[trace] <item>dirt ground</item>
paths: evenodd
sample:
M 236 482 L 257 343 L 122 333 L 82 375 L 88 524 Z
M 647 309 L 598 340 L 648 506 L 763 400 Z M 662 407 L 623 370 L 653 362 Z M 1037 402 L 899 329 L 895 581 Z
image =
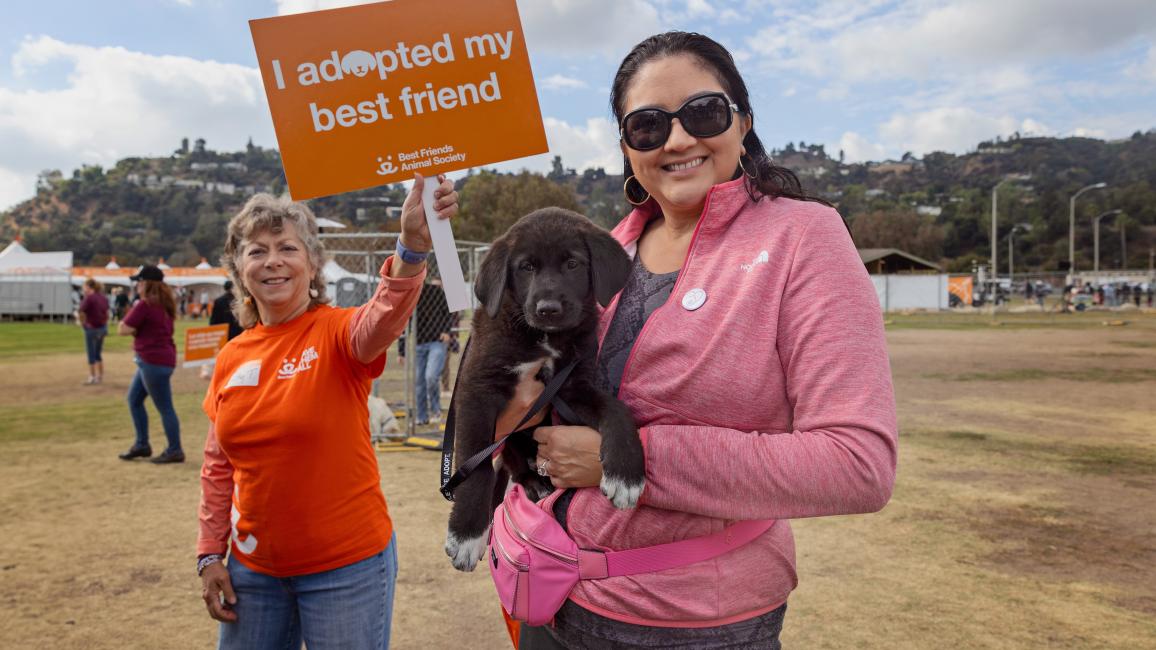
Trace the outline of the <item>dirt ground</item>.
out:
M 901 422 L 900 475 L 892 501 L 881 514 L 796 521 L 800 585 L 791 600 L 782 640 L 788 648 L 1156 648 L 1156 317 L 1134 315 L 1120 328 L 1086 318 L 1073 327 L 1012 321 L 1000 327 L 891 327 L 888 334 Z M 178 467 L 122 462 L 115 457 L 132 442 L 131 425 L 123 399 L 132 368 L 127 352 L 108 355 L 107 384 L 83 387 L 84 367 L 79 336 L 76 353 L 0 359 L 0 648 L 211 648 L 217 628 L 205 613 L 193 569 L 199 463 L 195 460 L 207 425 L 198 403 L 205 387 L 193 370 L 178 371 L 174 384 L 189 462 Z M 421 451 L 380 451 L 382 483 L 398 531 L 400 567 L 392 640 L 395 648 L 509 648 L 489 575 L 454 572 L 441 550 L 448 505 L 436 491 L 439 454 Z M 160 436 L 159 420 L 153 415 L 154 436 Z

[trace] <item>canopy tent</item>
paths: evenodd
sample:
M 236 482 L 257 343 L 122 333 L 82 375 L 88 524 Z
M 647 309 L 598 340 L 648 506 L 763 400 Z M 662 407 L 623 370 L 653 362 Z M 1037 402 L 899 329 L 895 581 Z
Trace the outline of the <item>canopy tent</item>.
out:
M 52 269 L 58 270 L 71 268 L 73 261 L 73 253 L 69 251 L 60 251 L 33 253 L 26 249 L 19 240 L 13 240 L 0 254 L 0 272 L 10 269 L 19 268 Z
M 70 282 L 73 254 L 68 251 L 61 251 L 34 253 L 27 250 L 17 239 L 0 251 L 0 316 L 69 316 L 79 301 Z

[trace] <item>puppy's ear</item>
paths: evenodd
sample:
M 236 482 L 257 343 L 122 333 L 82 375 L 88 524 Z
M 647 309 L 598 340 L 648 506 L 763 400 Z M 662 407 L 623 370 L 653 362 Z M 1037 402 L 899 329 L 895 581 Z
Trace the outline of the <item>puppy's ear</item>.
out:
M 491 248 L 481 262 L 475 284 L 475 294 L 491 318 L 496 317 L 499 310 L 506 287 L 508 272 L 507 266 L 510 246 L 505 236 L 495 241 Z
M 620 244 L 607 232 L 595 227 L 588 228 L 584 235 L 591 256 L 590 265 L 591 277 L 595 298 L 604 308 L 625 285 L 631 269 L 631 260 Z

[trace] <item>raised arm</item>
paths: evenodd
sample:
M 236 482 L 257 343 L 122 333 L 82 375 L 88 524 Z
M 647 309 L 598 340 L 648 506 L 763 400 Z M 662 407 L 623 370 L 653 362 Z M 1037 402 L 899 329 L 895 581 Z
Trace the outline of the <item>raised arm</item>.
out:
M 400 335 L 418 300 L 426 270 L 426 262 L 406 263 L 398 254 L 387 258 L 381 269 L 381 279 L 372 299 L 356 310 L 350 324 L 350 344 L 354 355 L 361 363 L 369 363 L 378 358 Z M 418 175 L 403 206 L 399 241 L 405 248 L 416 253 L 429 253 L 433 247 L 421 200 L 425 179 Z M 449 180 L 439 174 L 434 206 L 440 219 L 451 218 L 457 211 L 457 194 Z

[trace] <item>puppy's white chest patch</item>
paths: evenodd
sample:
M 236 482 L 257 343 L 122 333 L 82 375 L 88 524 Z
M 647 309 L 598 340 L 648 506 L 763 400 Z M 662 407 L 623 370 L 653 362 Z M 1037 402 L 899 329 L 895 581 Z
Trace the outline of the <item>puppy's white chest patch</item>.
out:
M 561 352 L 554 348 L 549 344 L 548 338 L 544 337 L 539 344 L 543 349 L 550 357 L 552 359 L 556 359 L 561 356 Z
M 552 371 L 554 367 L 554 361 L 552 357 L 543 357 L 536 360 L 514 365 L 508 368 L 509 372 L 518 376 L 520 380 L 528 377 L 532 378 L 535 377 L 543 366 L 547 367 Z

